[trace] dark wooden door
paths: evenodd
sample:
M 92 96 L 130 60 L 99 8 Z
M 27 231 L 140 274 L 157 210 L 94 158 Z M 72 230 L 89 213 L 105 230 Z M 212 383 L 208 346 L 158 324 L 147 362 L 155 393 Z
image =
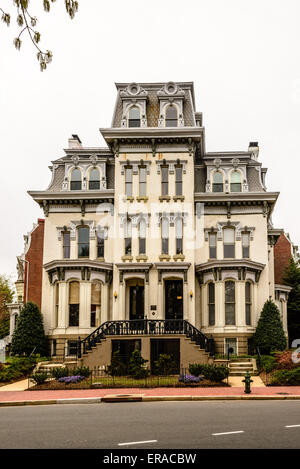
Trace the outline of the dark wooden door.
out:
M 183 285 L 182 280 L 165 280 L 165 319 L 173 320 L 176 319 L 183 319 Z

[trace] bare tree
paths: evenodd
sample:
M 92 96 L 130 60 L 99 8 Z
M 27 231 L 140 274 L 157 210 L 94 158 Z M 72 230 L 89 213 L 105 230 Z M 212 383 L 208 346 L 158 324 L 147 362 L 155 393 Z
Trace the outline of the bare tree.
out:
M 29 12 L 29 6 L 30 0 L 12 0 L 12 8 L 14 8 L 14 13 L 18 25 L 21 29 L 18 37 L 14 38 L 13 42 L 17 50 L 20 50 L 22 43 L 21 37 L 24 32 L 28 34 L 34 46 L 37 50 L 37 58 L 39 62 L 41 71 L 45 70 L 47 66 L 52 60 L 52 52 L 49 50 L 42 51 L 38 44 L 40 42 L 41 36 L 40 32 L 34 29 L 36 26 L 38 20 L 36 16 L 31 15 Z M 64 0 L 66 11 L 72 20 L 78 10 L 78 1 L 70 0 Z M 0 6 L 0 12 L 2 12 L 2 21 L 8 26 L 10 25 L 12 14 L 4 11 Z M 51 4 L 57 0 L 41 0 L 43 4 L 43 7 L 46 12 L 50 12 Z

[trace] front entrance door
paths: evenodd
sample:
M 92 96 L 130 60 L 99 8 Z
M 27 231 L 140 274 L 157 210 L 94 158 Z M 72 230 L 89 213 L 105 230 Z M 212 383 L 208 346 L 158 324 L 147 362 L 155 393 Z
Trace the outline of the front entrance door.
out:
M 138 285 L 134 286 L 130 286 L 129 313 L 129 319 L 132 320 L 144 319 L 144 286 L 142 285 Z
M 179 319 L 183 319 L 183 285 L 182 280 L 165 280 L 165 318 L 170 320 Z

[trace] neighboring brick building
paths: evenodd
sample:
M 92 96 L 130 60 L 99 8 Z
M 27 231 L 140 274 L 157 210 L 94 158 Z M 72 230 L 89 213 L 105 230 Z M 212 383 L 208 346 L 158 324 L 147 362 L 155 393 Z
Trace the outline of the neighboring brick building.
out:
M 282 232 L 276 243 L 274 247 L 274 274 L 275 284 L 282 284 L 283 280 L 284 272 L 288 264 L 291 257 L 297 257 L 297 246 L 294 246 L 290 239 L 288 234 Z
M 29 234 L 24 236 L 25 242 L 25 263 L 24 286 L 24 302 L 31 301 L 37 304 L 40 310 L 41 308 L 42 282 L 43 264 L 43 254 L 44 232 L 44 219 L 38 219 L 37 223 Z

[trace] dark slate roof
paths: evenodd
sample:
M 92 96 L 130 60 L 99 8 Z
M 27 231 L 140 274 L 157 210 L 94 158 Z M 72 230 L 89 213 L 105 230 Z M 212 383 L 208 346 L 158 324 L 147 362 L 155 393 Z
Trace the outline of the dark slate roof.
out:
M 260 176 L 259 178 L 260 172 L 260 168 L 256 169 L 255 167 L 251 166 L 247 168 L 247 172 L 248 188 L 249 192 L 265 192 L 265 190 L 260 181 Z
M 64 165 L 59 165 L 57 169 L 56 170 L 52 169 L 52 171 L 55 171 L 53 179 L 51 182 L 51 183 L 47 190 L 54 191 L 61 191 L 65 173 L 65 165 L 63 164 Z

